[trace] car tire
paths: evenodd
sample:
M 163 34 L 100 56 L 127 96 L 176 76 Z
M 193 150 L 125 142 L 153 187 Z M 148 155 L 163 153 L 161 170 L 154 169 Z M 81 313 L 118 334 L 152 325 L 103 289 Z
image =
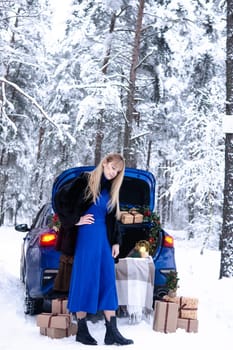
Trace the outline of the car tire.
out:
M 162 287 L 158 288 L 154 291 L 154 302 L 155 300 L 159 300 L 163 299 L 163 298 L 166 294 L 167 296 L 168 290 L 165 286 L 164 288 Z
M 22 264 L 21 262 L 20 271 L 20 281 L 25 284 L 25 276 L 26 272 L 25 261 L 25 259 Z
M 43 299 L 39 299 L 31 298 L 27 292 L 26 293 L 24 303 L 24 313 L 28 315 L 35 315 L 40 313 L 43 312 Z

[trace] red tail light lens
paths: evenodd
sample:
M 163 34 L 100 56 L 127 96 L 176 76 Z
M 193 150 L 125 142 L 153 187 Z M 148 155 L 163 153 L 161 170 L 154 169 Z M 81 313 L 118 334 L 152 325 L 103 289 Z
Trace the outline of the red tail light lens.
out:
M 174 246 L 174 241 L 173 237 L 169 236 L 170 235 L 165 235 L 164 240 L 163 246 L 169 248 L 175 247 Z
M 55 246 L 57 236 L 56 233 L 51 232 L 48 232 L 41 234 L 39 240 L 39 245 L 42 247 L 48 247 Z

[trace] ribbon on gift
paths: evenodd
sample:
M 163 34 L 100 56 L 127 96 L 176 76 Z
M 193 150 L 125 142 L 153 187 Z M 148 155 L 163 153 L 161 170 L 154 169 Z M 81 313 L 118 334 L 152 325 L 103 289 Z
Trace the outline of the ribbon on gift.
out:
M 198 321 L 197 319 L 185 318 L 178 318 L 177 323 L 177 328 L 182 328 L 186 330 L 186 332 L 190 333 L 191 332 L 198 332 Z
M 43 334 L 44 336 L 48 336 L 48 329 L 51 327 L 48 327 L 43 329 Z M 69 329 L 67 328 L 63 330 L 65 331 L 65 337 L 68 337 L 69 335 Z
M 191 319 L 187 319 L 188 321 L 187 332 L 190 332 Z
M 171 302 L 176 303 L 179 305 L 179 309 L 178 310 L 180 319 L 181 318 L 187 318 L 196 319 L 196 311 L 198 310 L 197 305 L 197 299 L 193 298 L 182 297 L 170 297 L 167 295 L 166 294 L 163 298 L 163 301 Z M 192 315 L 193 314 L 191 317 L 187 316 L 187 312 L 188 314 L 190 311 Z M 191 300 L 191 304 L 190 306 L 190 302 Z
M 58 313 L 51 313 L 51 315 L 49 315 L 48 324 L 48 328 L 52 327 L 51 326 L 51 322 L 53 317 L 58 315 Z
M 143 214 L 142 214 L 135 209 L 133 208 L 129 210 L 129 214 L 133 215 L 133 223 L 142 223 L 143 221 Z
M 179 302 L 178 317 L 183 318 L 181 317 L 182 315 L 182 311 L 197 311 L 198 309 L 199 308 L 191 307 L 186 307 L 187 305 L 187 303 L 183 303 L 182 305 L 182 297 L 180 297 Z
M 167 303 L 166 304 L 165 318 L 164 323 L 164 332 L 167 333 L 167 324 L 168 320 L 169 306 L 171 304 Z
M 167 300 L 161 300 L 159 301 L 165 304 L 163 305 L 166 305 L 164 318 L 163 327 L 163 332 L 165 333 L 169 333 L 169 326 L 168 324 L 170 307 L 173 307 L 171 306 L 175 304 L 178 305 L 175 303 L 171 302 Z M 179 315 L 176 315 L 176 319 L 177 317 Z M 178 308 L 177 311 L 178 313 Z
M 54 317 L 63 317 L 65 318 L 67 327 L 65 327 L 65 329 L 70 326 L 71 322 L 71 320 L 70 315 L 66 314 L 52 313 L 49 316 L 48 322 L 48 326 L 46 327 L 50 328 L 51 326 L 53 316 Z
M 68 298 L 63 297 L 65 298 L 58 298 L 57 300 L 59 304 L 59 313 L 64 314 L 67 308 L 66 307 L 63 302 L 68 300 L 66 299 Z
M 126 211 L 122 211 L 121 214 L 121 222 L 124 224 L 129 224 L 142 223 L 143 221 L 143 214 L 140 213 L 137 209 L 133 208 L 129 209 L 131 210 Z

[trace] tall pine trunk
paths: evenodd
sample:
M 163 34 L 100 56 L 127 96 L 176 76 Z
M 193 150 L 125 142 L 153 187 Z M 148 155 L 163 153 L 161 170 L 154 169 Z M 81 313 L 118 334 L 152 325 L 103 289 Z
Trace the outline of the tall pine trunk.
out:
M 104 137 L 103 128 L 104 122 L 104 118 L 105 110 L 101 110 L 99 116 L 97 124 L 96 137 L 95 158 L 94 162 L 96 166 L 101 160 L 102 156 L 101 151 L 102 153 L 102 144 Z M 102 69 L 102 73 L 106 75 L 108 67 L 111 54 L 111 39 L 107 48 L 105 57 L 103 62 Z M 109 36 L 110 34 L 111 36 L 114 31 L 116 20 L 117 17 L 115 13 L 113 13 L 111 19 L 109 31 Z
M 130 80 L 129 86 L 129 90 L 127 98 L 127 103 L 126 116 L 124 136 L 124 156 L 126 161 L 126 165 L 130 167 L 137 167 L 136 153 L 135 140 L 132 140 L 133 126 L 135 119 L 135 115 L 136 111 L 135 106 L 135 96 L 136 78 L 136 74 L 137 68 L 139 61 L 140 41 L 142 25 L 143 13 L 144 8 L 145 0 L 139 0 L 138 12 L 135 32 L 135 36 L 134 40 L 132 57 L 129 80 Z
M 225 175 L 224 192 L 223 215 L 223 223 L 221 239 L 220 243 L 221 253 L 220 278 L 225 277 L 233 277 L 233 133 L 226 133 L 225 144 Z M 227 99 L 226 108 L 226 114 L 231 116 L 233 124 L 233 0 L 227 0 L 227 24 L 226 59 L 226 101 Z

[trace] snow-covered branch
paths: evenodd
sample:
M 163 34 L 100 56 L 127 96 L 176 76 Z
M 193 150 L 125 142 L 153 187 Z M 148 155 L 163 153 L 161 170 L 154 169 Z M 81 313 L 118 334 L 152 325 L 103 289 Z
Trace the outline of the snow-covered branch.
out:
M 48 115 L 35 99 L 25 92 L 16 84 L 12 82 L 11 82 L 3 77 L 0 77 L 0 82 L 10 85 L 12 87 L 21 94 L 25 97 L 39 110 L 46 120 L 48 120 L 53 126 L 57 128 L 60 135 L 61 137 L 62 133 L 62 132 L 60 128 Z

